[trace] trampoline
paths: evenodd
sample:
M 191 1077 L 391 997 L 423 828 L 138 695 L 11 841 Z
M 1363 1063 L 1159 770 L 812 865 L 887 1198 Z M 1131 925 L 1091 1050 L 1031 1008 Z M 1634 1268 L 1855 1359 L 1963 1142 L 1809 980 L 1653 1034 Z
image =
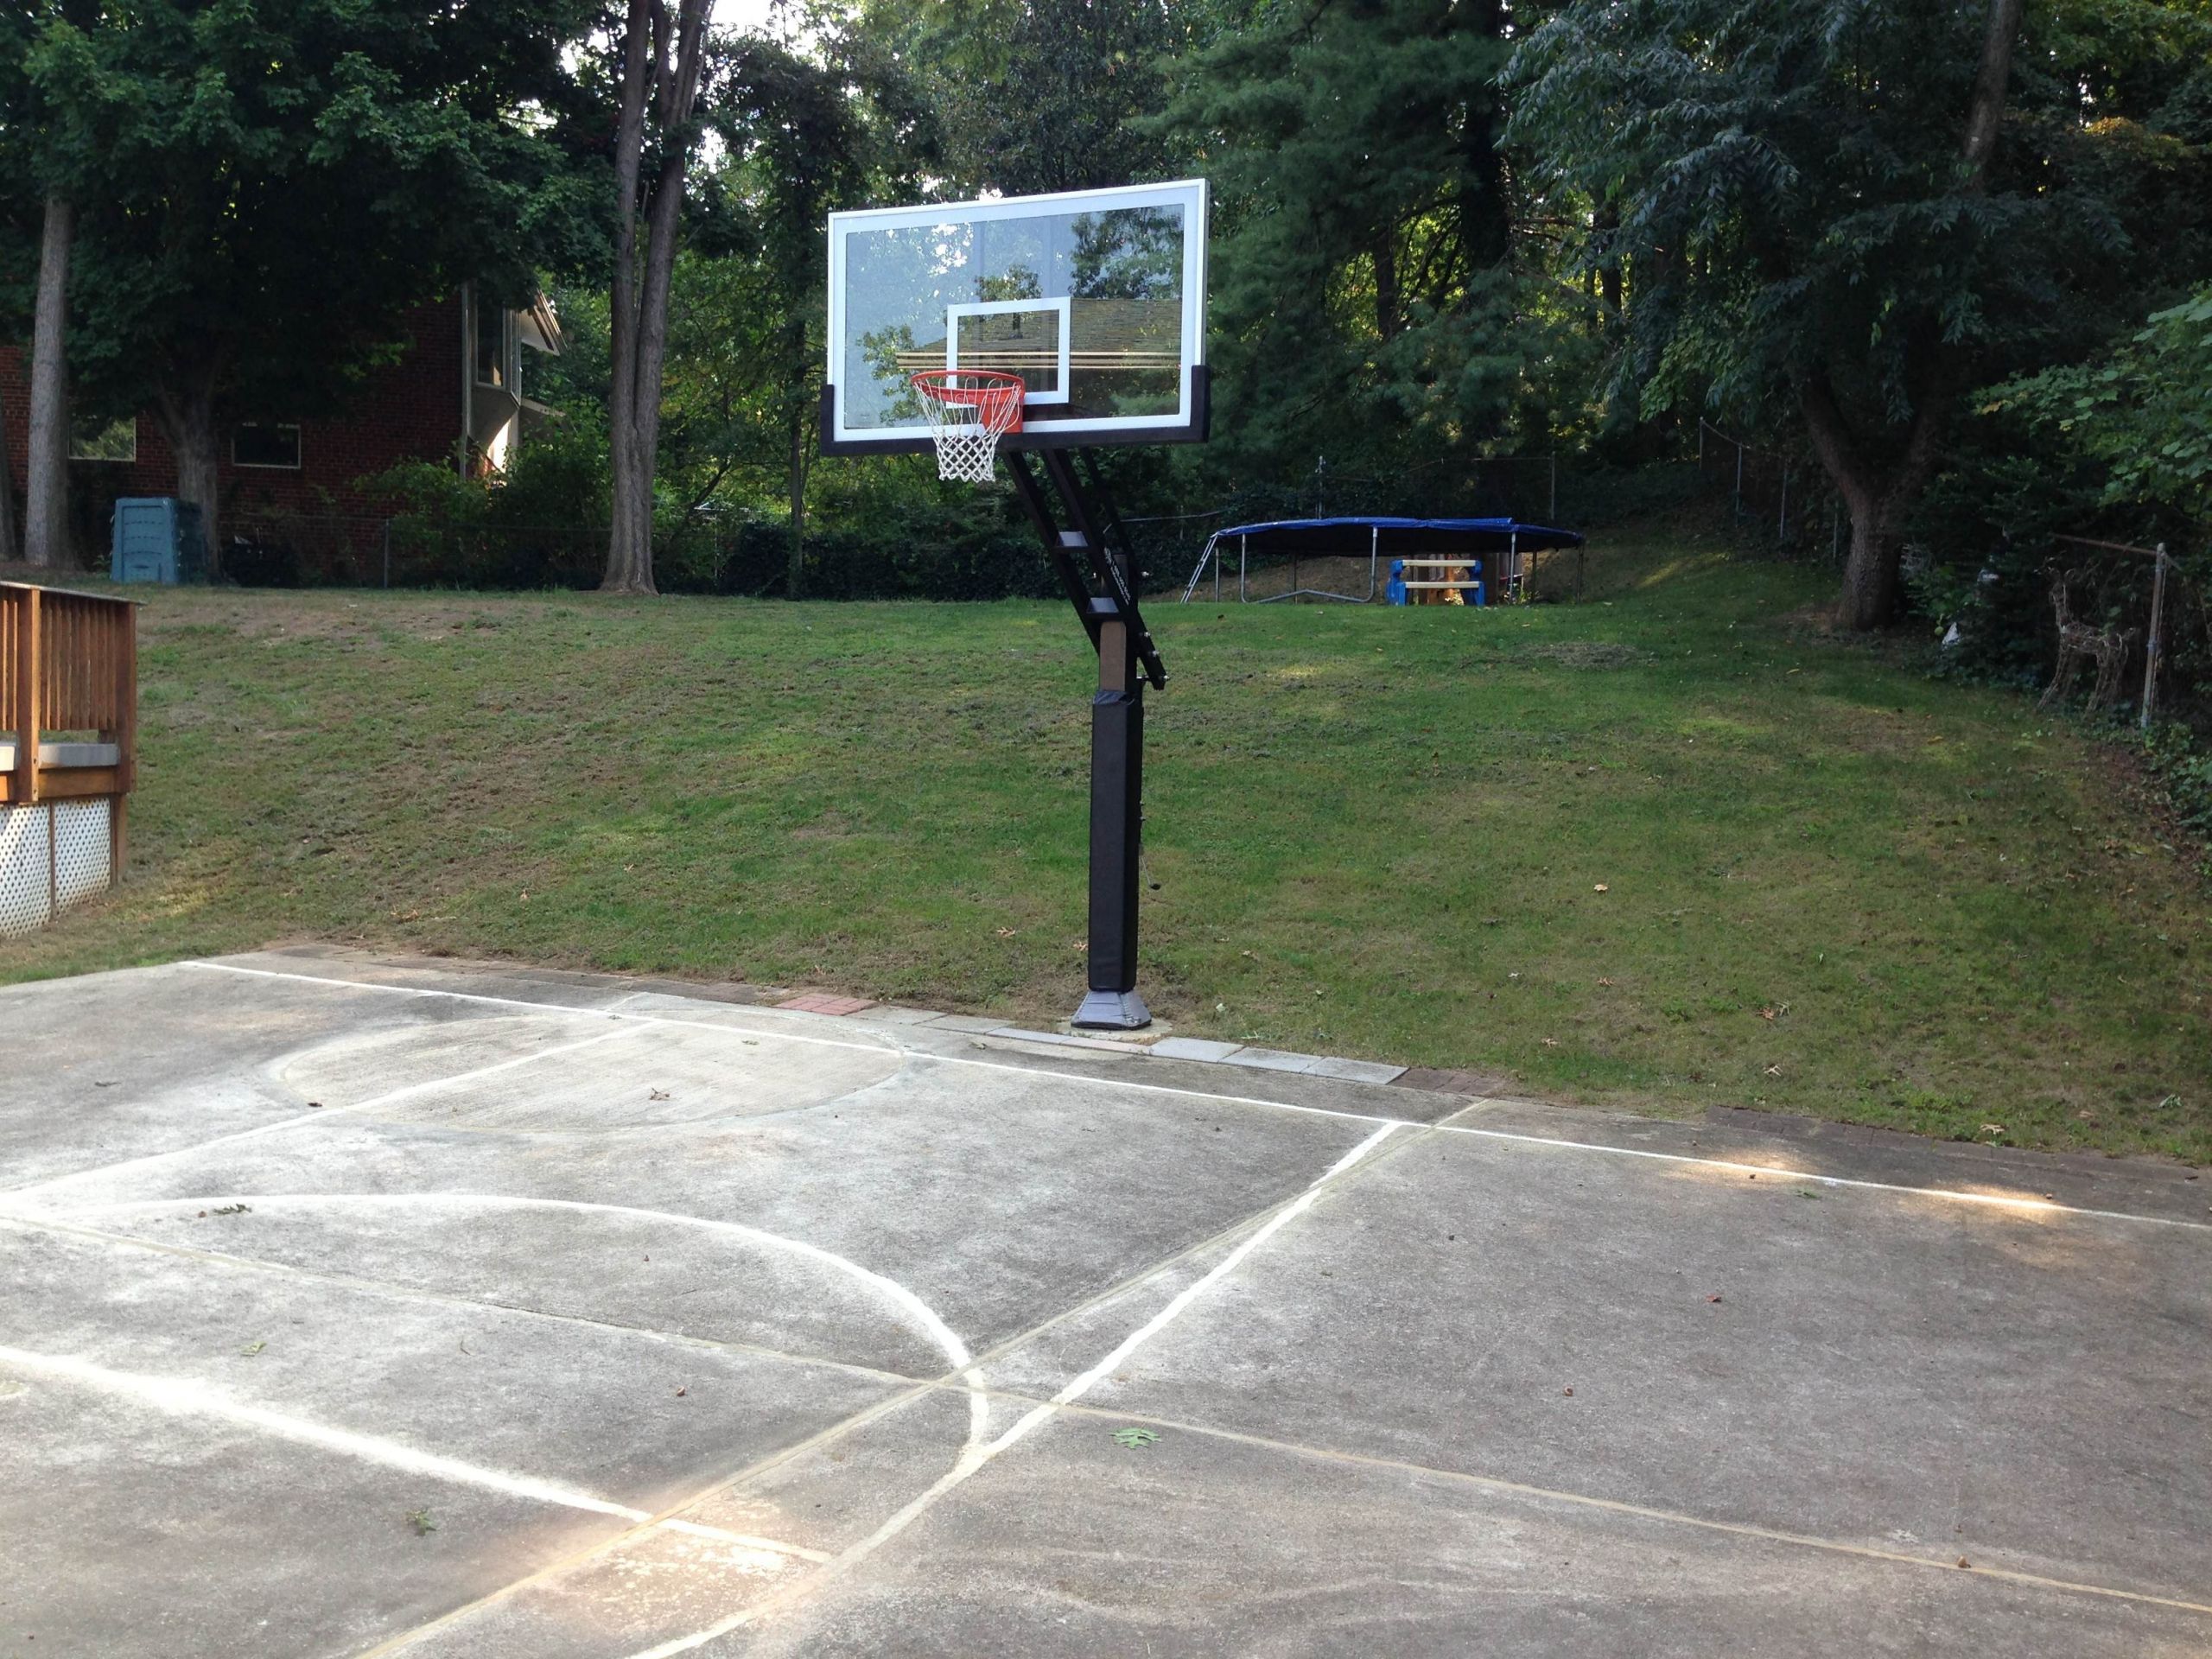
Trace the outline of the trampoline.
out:
M 1211 565 L 1216 598 L 1220 598 L 1224 550 L 1233 545 L 1240 560 L 1237 588 L 1240 602 L 1265 603 L 1302 597 L 1354 603 L 1371 602 L 1377 595 L 1382 561 L 1482 563 L 1502 559 L 1503 567 L 1491 581 L 1491 591 L 1501 601 L 1519 597 L 1525 572 L 1522 559 L 1529 552 L 1583 545 L 1584 538 L 1579 532 L 1503 518 L 1425 518 L 1388 516 L 1352 516 L 1255 523 L 1221 529 L 1210 537 L 1181 597 L 1190 602 Z M 1370 582 L 1364 595 L 1299 585 L 1298 563 L 1301 558 L 1356 557 L 1365 554 Z M 1247 592 L 1249 559 L 1255 556 L 1289 556 L 1294 563 L 1291 590 L 1252 601 Z

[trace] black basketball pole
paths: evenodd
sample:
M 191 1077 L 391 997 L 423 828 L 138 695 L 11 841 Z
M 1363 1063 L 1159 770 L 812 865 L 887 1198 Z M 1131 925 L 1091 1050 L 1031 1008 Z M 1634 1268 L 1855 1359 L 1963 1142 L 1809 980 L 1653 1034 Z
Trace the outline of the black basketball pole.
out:
M 1016 486 L 1042 537 L 1049 557 L 1096 650 L 1099 677 L 1092 704 L 1088 957 L 1088 992 L 1071 1022 L 1081 1027 L 1135 1030 L 1150 1024 L 1150 1013 L 1136 989 L 1142 799 L 1143 694 L 1147 679 L 1155 689 L 1165 685 L 1165 671 L 1137 608 L 1134 590 L 1138 576 L 1128 551 L 1108 545 L 1093 508 L 1065 451 L 1048 448 L 1038 453 L 1040 467 L 1061 509 L 1057 515 L 1025 452 L 1006 454 Z

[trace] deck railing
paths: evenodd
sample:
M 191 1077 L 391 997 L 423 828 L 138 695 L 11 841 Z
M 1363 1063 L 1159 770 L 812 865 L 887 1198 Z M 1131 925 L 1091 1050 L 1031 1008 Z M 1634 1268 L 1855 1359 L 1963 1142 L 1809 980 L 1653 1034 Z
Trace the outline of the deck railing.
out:
M 125 801 L 135 779 L 136 671 L 135 601 L 18 583 L 0 583 L 0 936 L 29 931 L 79 899 L 119 879 L 124 858 Z

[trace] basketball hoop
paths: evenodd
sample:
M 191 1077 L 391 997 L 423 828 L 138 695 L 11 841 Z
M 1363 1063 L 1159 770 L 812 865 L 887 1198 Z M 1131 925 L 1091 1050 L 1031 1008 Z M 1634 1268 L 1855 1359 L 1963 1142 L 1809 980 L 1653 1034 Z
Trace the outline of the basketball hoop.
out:
M 992 479 L 996 447 L 1002 434 L 1020 430 L 1026 386 L 1020 376 L 988 370 L 950 369 L 915 373 L 910 380 L 922 404 L 937 446 L 940 479 L 982 484 Z

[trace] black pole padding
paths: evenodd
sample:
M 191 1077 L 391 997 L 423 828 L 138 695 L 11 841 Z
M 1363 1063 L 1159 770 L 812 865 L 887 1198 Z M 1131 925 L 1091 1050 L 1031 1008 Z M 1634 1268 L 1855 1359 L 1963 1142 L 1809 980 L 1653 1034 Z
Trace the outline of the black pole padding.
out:
M 1088 984 L 1093 994 L 1133 995 L 1137 978 L 1139 894 L 1141 862 L 1143 692 L 1141 683 L 1129 690 L 1099 690 L 1093 702 Z

